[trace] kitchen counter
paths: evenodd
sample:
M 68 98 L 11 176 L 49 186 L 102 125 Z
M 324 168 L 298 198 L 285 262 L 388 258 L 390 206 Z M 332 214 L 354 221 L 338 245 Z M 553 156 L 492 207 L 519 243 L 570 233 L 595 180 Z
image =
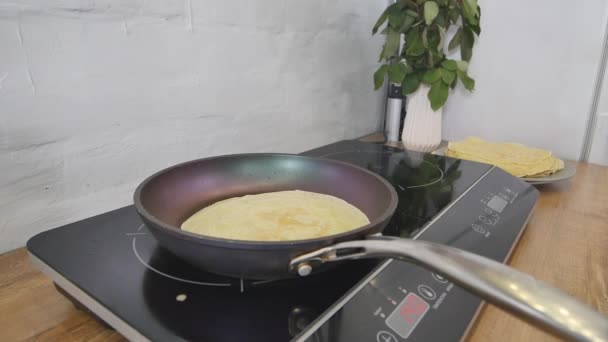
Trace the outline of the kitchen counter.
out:
M 541 195 L 529 223 L 509 261 L 510 265 L 562 289 L 571 295 L 589 304 L 599 311 L 608 315 L 608 168 L 592 164 L 578 163 L 577 174 L 571 181 L 540 186 Z M 31 265 L 24 247 L 0 256 L 0 340 L 15 341 L 34 339 L 39 340 L 78 340 L 119 341 L 124 340 L 119 334 L 101 324 L 90 315 L 77 309 L 55 289 L 51 281 Z M 552 341 L 556 339 L 505 313 L 491 305 L 485 305 L 469 335 L 469 341 Z M 374 135 L 361 139 L 367 141 L 378 141 L 378 136 Z

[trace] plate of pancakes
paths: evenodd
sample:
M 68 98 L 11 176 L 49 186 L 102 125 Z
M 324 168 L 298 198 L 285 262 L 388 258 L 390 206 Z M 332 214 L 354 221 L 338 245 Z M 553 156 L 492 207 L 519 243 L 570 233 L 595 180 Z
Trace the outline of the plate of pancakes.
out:
M 543 184 L 566 180 L 573 177 L 576 173 L 576 163 L 562 160 L 554 155 L 551 151 L 527 146 L 518 143 L 508 142 L 492 142 L 476 137 L 468 137 L 463 140 L 451 142 L 432 153 L 494 165 L 519 178 L 531 184 Z

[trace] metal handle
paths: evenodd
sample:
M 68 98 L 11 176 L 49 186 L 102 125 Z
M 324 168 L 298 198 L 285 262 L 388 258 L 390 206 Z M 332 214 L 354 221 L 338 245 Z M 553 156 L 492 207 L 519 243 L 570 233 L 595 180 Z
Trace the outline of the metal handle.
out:
M 384 257 L 395 258 L 413 262 L 444 276 L 460 286 L 488 301 L 529 321 L 538 325 L 548 331 L 565 338 L 583 341 L 608 341 L 608 320 L 604 316 L 559 290 L 526 274 L 487 258 L 466 251 L 443 245 L 429 242 L 381 236 L 372 236 L 365 240 L 357 240 L 340 243 L 305 254 L 293 259 L 290 264 L 291 269 L 295 271 L 313 268 L 323 263 L 352 259 Z

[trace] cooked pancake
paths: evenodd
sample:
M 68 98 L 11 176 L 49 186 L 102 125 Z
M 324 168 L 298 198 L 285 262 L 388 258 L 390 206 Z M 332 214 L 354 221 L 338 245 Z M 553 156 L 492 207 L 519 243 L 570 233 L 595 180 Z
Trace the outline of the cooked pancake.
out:
M 495 165 L 518 177 L 540 177 L 550 175 L 564 168 L 563 161 L 553 156 L 551 152 L 543 149 L 527 147 L 521 144 L 513 143 L 500 143 L 488 142 L 476 137 L 469 137 L 462 141 L 450 142 L 448 146 L 447 155 L 453 157 L 481 162 Z
M 295 190 L 264 193 L 255 195 L 249 195 L 222 200 L 202 209 L 189 218 L 182 224 L 181 228 L 186 231 L 212 237 L 236 240 L 261 241 L 284 241 L 308 239 L 329 236 L 352 230 L 365 225 L 370 222 L 364 213 L 354 206 L 343 200 L 333 196 L 311 192 Z

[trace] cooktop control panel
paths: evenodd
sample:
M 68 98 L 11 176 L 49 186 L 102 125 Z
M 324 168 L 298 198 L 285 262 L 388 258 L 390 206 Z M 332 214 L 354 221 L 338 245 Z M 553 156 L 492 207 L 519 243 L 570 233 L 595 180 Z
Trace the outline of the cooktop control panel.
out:
M 446 340 L 465 334 L 468 324 L 459 320 L 468 320 L 478 310 L 481 300 L 458 287 L 442 276 L 405 262 L 394 260 L 387 260 L 365 279 L 356 286 L 297 338 L 302 341 L 373 341 L 383 342 Z M 446 244 L 482 255 L 501 262 L 516 242 L 539 193 L 524 182 L 509 175 L 497 168 L 493 168 L 462 195 L 425 226 L 417 238 Z

